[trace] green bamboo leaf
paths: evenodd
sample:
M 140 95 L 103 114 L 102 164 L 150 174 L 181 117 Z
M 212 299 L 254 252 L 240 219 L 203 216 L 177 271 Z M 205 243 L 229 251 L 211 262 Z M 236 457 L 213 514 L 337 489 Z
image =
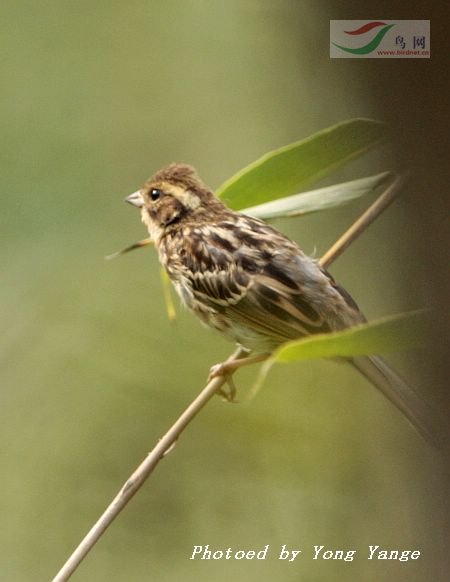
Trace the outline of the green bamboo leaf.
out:
M 167 273 L 163 267 L 161 267 L 160 272 L 162 286 L 164 299 L 166 307 L 166 310 L 169 321 L 175 321 L 177 315 L 175 306 L 173 301 L 172 290 L 172 286 L 171 282 Z
M 289 342 L 280 347 L 272 356 L 273 361 L 284 363 L 309 359 L 324 358 L 347 357 L 375 354 L 412 348 L 417 347 L 423 343 L 423 311 L 415 311 L 407 313 L 391 316 L 367 323 L 362 324 L 337 332 L 313 335 L 298 341 Z
M 382 123 L 367 119 L 353 119 L 334 125 L 307 138 L 268 153 L 240 171 L 224 183 L 217 191 L 218 196 L 224 199 L 230 207 L 237 210 L 295 194 L 304 189 L 316 181 L 328 175 L 333 171 L 385 140 L 386 136 L 386 127 Z
M 302 339 L 286 343 L 276 350 L 261 368 L 256 383 L 251 392 L 252 397 L 258 392 L 272 366 L 276 363 L 289 363 L 311 359 L 334 358 L 347 358 L 409 349 L 423 345 L 424 331 L 424 309 L 391 316 L 336 332 L 312 335 Z
M 355 199 L 369 194 L 380 193 L 392 181 L 393 175 L 391 172 L 385 172 L 377 175 L 334 185 L 290 196 L 248 208 L 243 210 L 244 213 L 264 220 L 281 217 L 289 217 L 303 215 L 310 213 L 327 209 L 347 203 Z

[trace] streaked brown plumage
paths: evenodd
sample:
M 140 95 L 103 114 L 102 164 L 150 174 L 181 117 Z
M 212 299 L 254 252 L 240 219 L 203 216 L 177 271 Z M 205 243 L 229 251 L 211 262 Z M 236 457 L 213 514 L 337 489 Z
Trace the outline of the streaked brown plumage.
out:
M 354 300 L 315 260 L 305 255 L 296 244 L 274 228 L 259 220 L 230 210 L 201 181 L 192 167 L 181 164 L 173 164 L 157 172 L 141 189 L 128 197 L 127 201 L 140 208 L 142 218 L 157 249 L 159 257 L 183 303 L 206 324 L 214 328 L 253 353 L 268 354 L 284 342 L 314 333 L 340 330 L 365 321 Z M 409 385 L 377 357 L 351 359 L 351 363 L 388 397 L 422 433 L 428 433 L 421 401 Z

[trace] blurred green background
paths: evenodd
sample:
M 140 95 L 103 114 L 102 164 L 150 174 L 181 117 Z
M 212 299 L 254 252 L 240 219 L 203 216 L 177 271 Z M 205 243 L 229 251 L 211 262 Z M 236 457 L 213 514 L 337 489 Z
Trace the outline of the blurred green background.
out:
M 50 580 L 144 455 L 203 386 L 209 367 L 227 356 L 233 347 L 181 310 L 175 325 L 167 321 L 155 253 L 149 248 L 108 263 L 104 256 L 146 235 L 137 213 L 122 201 L 159 167 L 172 161 L 191 162 L 213 188 L 263 153 L 348 118 L 362 116 L 391 121 L 395 110 L 415 101 L 421 75 L 430 75 L 430 61 L 329 60 L 329 19 L 334 18 L 370 18 L 370 12 L 355 14 L 310 1 L 198 0 L 128 3 L 47 1 L 34 3 L 4 1 L 2 13 L 2 228 L 1 443 L 2 467 L 0 581 L 19 582 Z M 256 399 L 232 407 L 216 397 L 184 434 L 180 442 L 84 562 L 73 579 L 82 581 L 267 580 L 431 580 L 442 576 L 442 485 L 436 458 L 397 412 L 352 370 L 330 362 L 313 362 L 274 370 Z M 406 200 L 397 202 L 333 267 L 332 272 L 355 297 L 369 318 L 422 306 L 431 297 L 412 248 Z M 365 200 L 321 215 L 275 223 L 310 253 L 322 254 L 369 202 Z M 189 561 L 194 544 L 218 549 L 258 549 L 271 544 L 267 561 Z M 333 179 L 350 179 L 393 168 L 404 160 L 395 149 L 370 155 Z M 417 563 L 367 562 L 367 545 L 423 551 Z M 312 545 L 360 551 L 354 562 L 312 561 Z M 422 353 L 392 358 L 408 376 L 428 377 Z M 275 559 L 282 544 L 305 553 L 291 565 Z M 256 370 L 244 370 L 236 378 L 243 401 Z M 413 85 L 408 98 L 398 83 L 399 70 Z M 406 12 L 404 18 L 430 17 Z M 392 82 L 390 93 L 380 89 Z

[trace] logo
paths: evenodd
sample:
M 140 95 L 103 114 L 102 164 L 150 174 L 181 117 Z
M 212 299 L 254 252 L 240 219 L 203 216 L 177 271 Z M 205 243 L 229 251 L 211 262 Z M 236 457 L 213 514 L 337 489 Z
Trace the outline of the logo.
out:
M 388 20 L 365 21 L 353 20 L 331 20 L 330 25 L 330 58 L 430 58 L 430 20 L 400 20 L 396 21 Z

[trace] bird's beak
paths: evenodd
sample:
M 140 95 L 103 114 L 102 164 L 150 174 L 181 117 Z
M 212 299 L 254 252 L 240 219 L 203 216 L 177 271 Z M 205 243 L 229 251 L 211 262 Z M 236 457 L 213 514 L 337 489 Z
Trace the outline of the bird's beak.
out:
M 140 190 L 138 190 L 125 198 L 125 201 L 139 208 L 140 208 L 144 205 L 144 201 Z

